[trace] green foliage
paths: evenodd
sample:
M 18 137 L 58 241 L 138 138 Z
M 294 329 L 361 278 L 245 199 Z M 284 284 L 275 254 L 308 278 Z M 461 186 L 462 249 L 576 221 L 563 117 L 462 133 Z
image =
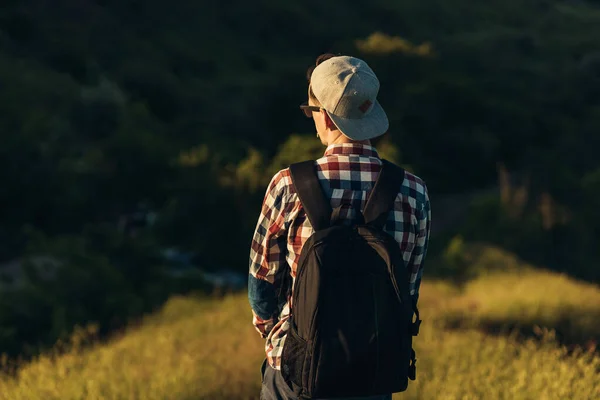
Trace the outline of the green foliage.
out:
M 0 333 L 4 339 L 0 346 L 0 353 L 29 357 L 60 340 L 68 338 L 76 325 L 96 324 L 101 335 L 123 326 L 131 319 L 153 310 L 162 304 L 171 293 L 184 293 L 194 290 L 206 289 L 202 281 L 187 278 L 185 282 L 166 274 L 164 263 L 157 253 L 158 248 L 151 238 L 142 236 L 135 241 L 106 227 L 93 227 L 84 231 L 83 235 L 49 238 L 42 234 L 37 233 L 31 242 L 28 256 L 23 259 L 23 276 L 11 286 L 0 291 Z M 44 257 L 35 256 L 43 253 Z
M 423 57 L 429 57 L 434 55 L 431 43 L 427 42 L 419 45 L 415 45 L 404 39 L 396 36 L 392 37 L 380 32 L 375 32 L 369 36 L 366 40 L 358 40 L 356 44 L 357 49 L 362 52 L 367 54 L 371 53 L 376 54 L 388 54 L 397 52 L 411 55 L 415 55 Z
M 600 168 L 584 176 L 582 183 L 585 197 L 585 204 L 586 218 L 592 226 L 600 226 L 600 213 L 597 212 L 600 210 Z
M 544 210 L 536 204 L 530 204 L 521 212 L 514 214 L 514 208 L 507 206 L 495 195 L 482 195 L 475 198 L 471 204 L 466 218 L 459 229 L 467 241 L 482 241 L 495 244 L 515 253 L 532 263 L 550 268 L 556 271 L 564 272 L 578 278 L 596 282 L 600 279 L 600 275 L 593 262 L 600 256 L 597 247 L 598 234 L 595 222 L 595 212 L 590 209 L 581 208 L 579 216 L 570 220 L 559 222 L 552 226 L 544 227 Z M 594 201 L 592 196 L 585 201 Z
M 313 136 L 305 135 L 291 134 L 280 147 L 278 151 L 271 161 L 267 170 L 267 174 L 272 176 L 281 169 L 286 168 L 293 163 L 321 157 L 325 151 L 325 147 L 321 144 L 320 139 Z
M 438 257 L 431 257 L 427 268 L 429 276 L 448 280 L 460 285 L 475 279 L 500 273 L 511 273 L 515 274 L 524 273 L 532 270 L 531 266 L 525 263 L 513 254 L 494 246 L 480 242 L 467 242 L 462 235 L 456 235 L 449 240 L 446 246 Z
M 460 236 L 455 236 L 449 243 L 443 254 L 443 266 L 440 270 L 442 276 L 453 277 L 457 280 L 470 278 L 468 268 L 469 264 L 463 238 Z
M 228 182 L 226 180 L 223 184 L 235 188 L 239 191 L 254 193 L 263 189 L 268 184 L 264 170 L 265 161 L 263 155 L 257 150 L 253 148 L 250 148 L 247 157 L 240 162 L 233 170 L 233 179 Z

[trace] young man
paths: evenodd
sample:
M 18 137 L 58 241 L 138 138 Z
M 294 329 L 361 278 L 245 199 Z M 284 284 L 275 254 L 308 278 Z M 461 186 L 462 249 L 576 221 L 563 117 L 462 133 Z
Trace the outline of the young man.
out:
M 318 58 L 315 66 L 308 70 L 309 87 L 308 103 L 300 106 L 306 116 L 313 119 L 319 139 L 327 147 L 324 156 L 313 163 L 322 190 L 333 209 L 337 208 L 341 219 L 352 221 L 363 211 L 384 164 L 370 140 L 387 133 L 389 123 L 385 112 L 376 99 L 379 89 L 379 81 L 374 73 L 365 62 L 357 58 L 325 54 Z M 253 323 L 266 342 L 266 359 L 262 367 L 262 384 L 261 399 L 298 399 L 299 388 L 286 382 L 282 373 L 282 354 L 290 328 L 291 309 L 296 310 L 291 303 L 291 295 L 282 302 L 279 297 L 296 281 L 300 256 L 303 246 L 315 231 L 296 190 L 289 167 L 275 174 L 269 184 L 251 246 L 249 285 L 249 299 L 253 314 Z M 424 259 L 428 243 L 431 215 L 426 184 L 416 175 L 406 172 L 392 200 L 392 209 L 388 212 L 383 230 L 395 239 L 400 250 L 399 254 L 408 271 L 408 289 L 416 306 Z M 392 399 L 390 395 L 361 397 L 361 399 Z

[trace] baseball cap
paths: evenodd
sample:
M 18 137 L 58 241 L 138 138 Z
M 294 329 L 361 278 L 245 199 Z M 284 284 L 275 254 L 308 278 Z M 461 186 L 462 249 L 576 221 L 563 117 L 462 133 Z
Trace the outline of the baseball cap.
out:
M 377 137 L 385 133 L 389 127 L 388 117 L 376 98 L 380 87 L 379 81 L 372 69 L 368 66 L 366 62 L 357 58 L 348 56 L 337 56 L 324 61 L 315 68 L 311 76 L 310 83 L 315 97 L 341 132 L 350 139 L 357 140 L 365 140 Z

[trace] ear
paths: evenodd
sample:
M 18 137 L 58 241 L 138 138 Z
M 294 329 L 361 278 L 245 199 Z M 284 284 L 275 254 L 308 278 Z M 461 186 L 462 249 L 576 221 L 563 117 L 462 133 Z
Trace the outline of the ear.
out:
M 328 114 L 325 110 L 320 111 L 323 113 L 325 121 L 325 125 L 327 129 L 332 130 L 337 130 L 337 127 Z

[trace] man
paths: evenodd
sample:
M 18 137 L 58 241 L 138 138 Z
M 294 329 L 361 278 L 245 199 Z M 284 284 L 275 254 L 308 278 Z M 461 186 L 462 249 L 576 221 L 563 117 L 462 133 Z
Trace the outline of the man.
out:
M 384 163 L 370 141 L 387 132 L 389 123 L 386 114 L 376 99 L 379 89 L 379 81 L 374 73 L 365 62 L 356 58 L 326 54 L 317 59 L 316 66 L 309 69 L 308 103 L 300 106 L 306 116 L 313 119 L 319 139 L 327 147 L 324 156 L 315 162 L 317 174 L 322 188 L 333 208 L 346 204 L 355 205 L 341 210 L 341 217 L 350 220 L 356 217 L 356 209 L 363 210 Z M 273 177 L 268 187 L 252 243 L 250 256 L 249 299 L 253 314 L 253 323 L 266 342 L 266 359 L 261 369 L 263 375 L 261 399 L 297 399 L 298 394 L 294 387 L 286 383 L 281 372 L 281 358 L 290 326 L 290 297 L 282 303 L 278 301 L 280 293 L 288 289 L 281 286 L 290 284 L 285 275 L 290 275 L 295 282 L 299 256 L 304 244 L 314 231 L 292 182 L 290 168 L 285 168 Z M 413 174 L 406 172 L 395 201 L 384 228 L 398 242 L 403 260 L 410 273 L 409 293 L 416 303 L 429 236 L 431 215 L 427 189 L 424 182 Z M 364 398 L 362 399 L 392 399 L 390 395 Z

